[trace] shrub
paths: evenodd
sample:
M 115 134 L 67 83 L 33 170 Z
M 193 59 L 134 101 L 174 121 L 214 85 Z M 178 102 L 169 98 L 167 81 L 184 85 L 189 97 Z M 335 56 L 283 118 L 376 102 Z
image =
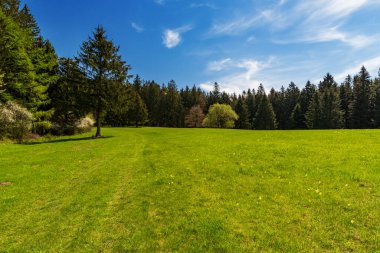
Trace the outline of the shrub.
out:
M 185 119 L 185 123 L 187 127 L 193 128 L 197 128 L 202 127 L 202 123 L 204 119 L 205 115 L 204 115 L 203 111 L 199 105 L 196 105 L 191 108 L 189 112 L 186 116 Z
M 8 102 L 0 106 L 0 137 L 4 138 L 5 137 L 18 140 L 18 141 L 22 141 L 29 134 L 32 127 L 33 115 L 26 109 L 14 102 Z
M 239 118 L 237 114 L 235 112 L 231 107 L 230 105 L 222 104 L 217 104 L 219 103 L 212 105 L 209 110 L 209 112 L 203 122 L 203 126 L 205 127 L 216 128 L 233 128 L 236 120 Z
M 89 132 L 91 131 L 94 124 L 94 120 L 91 118 L 87 116 L 88 117 L 83 118 L 76 123 L 75 128 L 75 132 L 78 133 L 82 133 Z

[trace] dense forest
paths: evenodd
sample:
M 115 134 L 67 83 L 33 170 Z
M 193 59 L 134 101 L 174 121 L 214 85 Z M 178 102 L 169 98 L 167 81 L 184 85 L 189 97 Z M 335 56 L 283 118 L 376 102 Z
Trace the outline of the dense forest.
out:
M 59 134 L 73 134 L 86 116 L 94 118 L 98 130 L 95 136 L 100 136 L 100 125 L 115 126 L 196 127 L 208 126 L 213 128 L 213 124 L 202 124 L 212 105 L 219 104 L 229 105 L 237 114 L 236 122 L 225 126 L 240 129 L 301 129 L 380 128 L 380 75 L 372 79 L 364 65 L 354 77 L 349 76 L 339 85 L 328 72 L 319 84 L 306 83 L 302 89 L 292 82 L 279 90 L 271 89 L 268 95 L 262 84 L 256 89 L 249 89 L 239 94 L 228 94 L 220 90 L 219 85 L 215 82 L 213 91 L 207 92 L 195 86 L 179 88 L 173 80 L 165 84 L 159 84 L 154 81 L 145 81 L 137 75 L 132 77 L 129 73 L 131 67 L 124 61 L 119 53 L 119 47 L 107 38 L 106 31 L 101 26 L 97 27 L 91 36 L 82 45 L 77 56 L 70 58 L 59 58 L 50 42 L 42 36 L 37 23 L 27 5 L 21 6 L 20 0 L 0 0 L 0 105 L 9 109 L 0 110 L 0 125 L 7 120 L 5 111 L 11 112 L 9 104 L 14 103 L 31 113 L 31 132 L 41 135 L 48 133 Z

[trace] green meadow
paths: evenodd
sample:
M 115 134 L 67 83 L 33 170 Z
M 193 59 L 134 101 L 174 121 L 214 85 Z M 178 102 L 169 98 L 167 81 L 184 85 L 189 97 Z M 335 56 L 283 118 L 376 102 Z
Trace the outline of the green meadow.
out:
M 92 133 L 77 136 L 39 140 L 26 144 L 0 143 L 0 252 L 380 252 L 380 130 L 278 131 L 257 131 L 202 129 L 125 128 L 103 128 L 104 139 L 91 139 Z

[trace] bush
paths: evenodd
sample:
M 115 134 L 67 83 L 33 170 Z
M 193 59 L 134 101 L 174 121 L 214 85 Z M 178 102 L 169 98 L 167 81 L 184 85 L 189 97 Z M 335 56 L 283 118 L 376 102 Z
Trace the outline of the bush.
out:
M 89 132 L 91 131 L 94 124 L 94 120 L 91 118 L 87 116 L 88 117 L 83 118 L 76 123 L 75 130 L 76 133 L 82 133 Z
M 202 127 L 202 123 L 205 117 L 203 111 L 199 105 L 197 105 L 192 107 L 187 115 L 186 114 L 185 121 L 185 125 L 188 127 L 193 128 L 197 128 Z
M 216 128 L 233 128 L 236 120 L 238 120 L 239 117 L 231 107 L 230 105 L 222 104 L 217 104 L 219 103 L 212 105 L 209 110 L 209 112 L 203 122 L 203 126 L 205 127 Z
M 21 141 L 27 137 L 32 127 L 33 115 L 26 109 L 14 102 L 9 101 L 5 104 L 0 104 L 0 137 L 2 138 L 6 137 L 20 141 Z

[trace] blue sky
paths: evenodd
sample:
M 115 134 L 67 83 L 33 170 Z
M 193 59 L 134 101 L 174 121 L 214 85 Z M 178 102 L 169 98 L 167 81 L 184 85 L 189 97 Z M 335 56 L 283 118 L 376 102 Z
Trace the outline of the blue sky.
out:
M 265 0 L 259 1 L 245 0 L 75 0 L 24 0 L 30 7 L 40 25 L 44 37 L 51 40 L 60 56 L 70 57 L 76 55 L 80 45 L 91 33 L 98 24 L 104 25 L 110 38 L 121 47 L 123 58 L 133 67 L 132 74 L 138 74 L 144 79 L 165 83 L 174 78 L 179 87 L 194 84 L 208 90 L 216 80 L 222 89 L 231 92 L 238 92 L 250 88 L 255 88 L 262 82 L 266 88 L 286 86 L 292 81 L 302 88 L 308 79 L 316 83 L 328 72 L 332 73 L 340 83 L 347 74 L 355 74 L 363 63 L 372 75 L 376 75 L 380 65 L 380 0 Z

